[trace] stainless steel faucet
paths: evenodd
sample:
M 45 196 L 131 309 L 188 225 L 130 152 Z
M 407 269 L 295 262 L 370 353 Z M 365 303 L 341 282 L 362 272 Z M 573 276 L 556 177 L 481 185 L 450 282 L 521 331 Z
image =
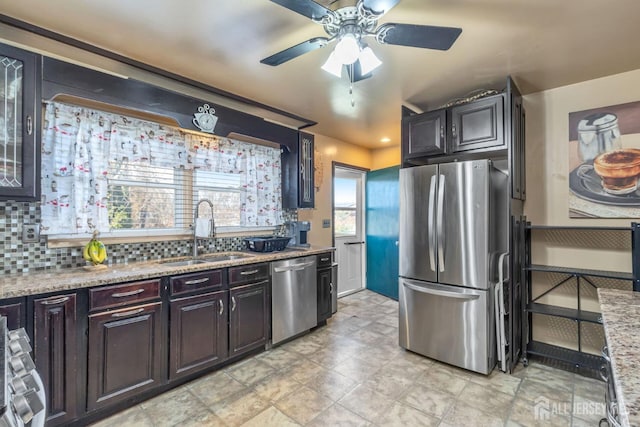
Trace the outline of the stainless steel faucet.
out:
M 215 229 L 214 212 L 213 203 L 208 199 L 202 199 L 197 202 L 194 212 L 193 231 L 193 259 L 197 258 L 198 254 L 198 249 L 196 229 L 196 224 L 198 217 L 198 213 L 200 204 L 204 202 L 208 204 L 211 210 L 211 232 L 210 236 L 211 238 L 215 237 Z

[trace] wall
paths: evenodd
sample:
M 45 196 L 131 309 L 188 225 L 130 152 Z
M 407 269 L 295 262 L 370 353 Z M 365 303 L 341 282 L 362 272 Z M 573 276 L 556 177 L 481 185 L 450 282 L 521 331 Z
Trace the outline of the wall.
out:
M 61 269 L 79 267 L 86 265 L 86 261 L 82 258 L 82 247 L 67 247 L 57 248 L 49 247 L 45 236 L 41 236 L 38 243 L 23 243 L 21 234 L 24 223 L 40 223 L 40 202 L 28 202 L 0 201 L 0 255 L 0 272 L 4 275 L 54 269 Z M 108 264 L 125 264 L 129 262 L 157 260 L 161 258 L 167 258 L 192 255 L 192 239 L 186 240 L 171 240 L 135 243 L 113 244 L 107 244 Z M 219 237 L 212 239 L 203 239 L 198 242 L 204 247 L 200 253 L 243 250 L 245 245 L 242 237 Z M 295 220 L 297 216 L 295 210 L 285 210 L 284 215 L 285 220 Z M 281 228 L 275 234 L 283 234 L 285 230 Z
M 524 213 L 533 225 L 593 226 L 617 226 L 628 227 L 633 219 L 569 218 L 569 135 L 568 114 L 573 112 L 640 100 L 640 69 L 625 73 L 579 83 L 525 96 L 524 103 L 527 115 L 526 154 L 527 180 L 527 199 L 524 205 Z M 631 271 L 631 247 L 630 232 L 532 230 L 532 260 L 534 264 L 540 264 L 627 272 Z M 535 340 L 570 348 L 578 349 L 577 326 L 581 328 L 582 351 L 598 354 L 604 342 L 603 329 L 598 325 L 550 316 L 533 315 L 532 335 Z M 572 279 L 542 298 L 537 302 L 573 308 L 577 307 L 576 280 Z M 541 294 L 568 276 L 558 274 L 534 272 L 532 276 L 532 293 L 534 297 Z M 598 312 L 599 306 L 596 289 L 581 279 L 580 292 L 580 303 L 583 310 Z M 631 289 L 631 282 L 590 277 L 591 282 L 599 287 Z
M 527 177 L 527 199 L 524 206 L 525 214 L 532 223 L 538 225 L 608 226 L 629 226 L 632 219 L 609 219 L 569 218 L 569 208 L 568 201 L 569 193 L 568 176 L 569 170 L 568 113 L 578 111 L 640 100 L 640 69 L 629 72 L 605 77 L 528 95 L 523 98 L 527 116 L 526 153 Z M 561 262 L 575 267 L 598 268 L 609 270 L 630 271 L 630 257 L 623 246 L 604 251 L 587 248 L 575 251 L 560 247 L 544 251 L 533 251 L 539 262 Z M 629 239 L 623 234 L 622 239 Z
M 298 214 L 299 221 L 311 221 L 311 230 L 308 235 L 308 240 L 312 245 L 327 246 L 332 246 L 333 223 L 330 228 L 322 228 L 322 219 L 332 220 L 332 165 L 333 161 L 364 168 L 371 169 L 371 162 L 372 156 L 370 150 L 321 135 L 316 134 L 314 139 L 316 154 L 316 166 L 320 169 L 316 174 L 316 182 L 321 176 L 321 184 L 316 183 L 315 204 L 315 209 L 299 209 Z
M 371 161 L 371 170 L 375 170 L 382 169 L 392 166 L 401 165 L 401 149 L 400 144 L 396 146 L 388 147 L 372 150 L 371 151 L 372 160 Z

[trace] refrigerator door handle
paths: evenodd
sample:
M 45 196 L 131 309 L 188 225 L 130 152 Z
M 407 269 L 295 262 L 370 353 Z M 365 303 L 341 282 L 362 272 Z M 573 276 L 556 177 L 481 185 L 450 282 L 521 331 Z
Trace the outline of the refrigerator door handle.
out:
M 429 197 L 428 208 L 428 223 L 427 225 L 429 234 L 428 235 L 428 240 L 429 255 L 430 265 L 431 271 L 436 271 L 435 252 L 435 240 L 436 236 L 434 220 L 434 212 L 435 208 L 434 204 L 436 185 L 436 175 L 431 176 Z
M 403 280 L 402 282 L 405 287 L 414 291 L 422 293 L 452 298 L 468 300 L 477 300 L 480 296 L 476 294 L 469 294 L 465 293 L 453 292 L 430 288 L 426 287 L 413 285 L 407 281 Z
M 438 257 L 439 271 L 444 273 L 445 269 L 444 248 L 444 238 L 445 240 L 444 231 L 445 227 L 443 226 L 444 216 L 444 204 L 445 182 L 445 176 L 441 174 L 439 177 L 438 202 L 438 212 L 437 217 L 438 229 L 437 233 L 438 245 Z

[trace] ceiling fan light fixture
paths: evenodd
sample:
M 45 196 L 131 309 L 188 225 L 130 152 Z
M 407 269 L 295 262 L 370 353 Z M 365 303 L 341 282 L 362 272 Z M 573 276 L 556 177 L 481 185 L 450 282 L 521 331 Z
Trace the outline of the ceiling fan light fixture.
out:
M 342 36 L 342 37 L 335 47 L 333 52 L 336 56 L 336 59 L 345 65 L 349 65 L 354 63 L 359 57 L 361 51 L 359 42 L 353 34 L 347 33 Z
M 382 61 L 378 58 L 370 47 L 366 46 L 360 53 L 359 58 L 360 65 L 362 74 L 368 74 L 382 64 Z
M 326 71 L 335 76 L 339 78 L 341 77 L 342 67 L 343 64 L 336 58 L 335 52 L 331 52 L 327 60 L 321 68 Z

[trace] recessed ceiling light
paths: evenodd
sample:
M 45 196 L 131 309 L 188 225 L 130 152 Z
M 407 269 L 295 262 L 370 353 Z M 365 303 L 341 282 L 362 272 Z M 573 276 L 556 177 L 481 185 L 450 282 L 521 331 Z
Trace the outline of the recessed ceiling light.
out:
M 380 142 L 383 143 L 387 143 L 391 141 L 391 139 L 387 137 L 382 137 L 384 138 L 381 138 Z

